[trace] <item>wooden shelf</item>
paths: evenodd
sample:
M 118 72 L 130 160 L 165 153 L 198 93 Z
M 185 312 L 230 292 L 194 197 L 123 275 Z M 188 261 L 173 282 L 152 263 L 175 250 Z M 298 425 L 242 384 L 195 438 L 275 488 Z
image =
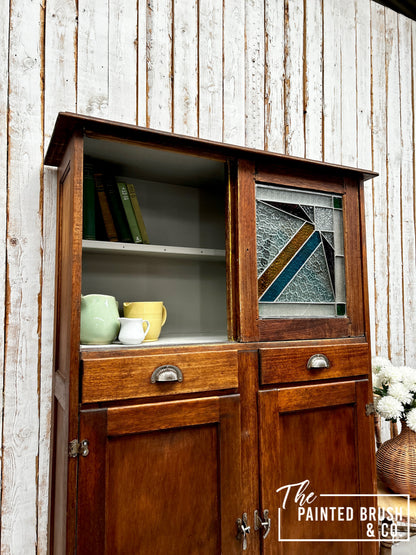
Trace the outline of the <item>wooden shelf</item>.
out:
M 187 345 L 206 344 L 221 344 L 230 342 L 225 334 L 212 335 L 202 334 L 196 334 L 194 335 L 187 335 L 164 337 L 159 338 L 157 341 L 145 341 L 138 345 L 124 345 L 119 343 L 118 341 L 110 344 L 102 345 L 80 345 L 80 351 L 111 350 L 118 350 L 144 348 L 167 346 Z
M 82 240 L 83 252 L 92 253 L 104 253 L 138 255 L 156 256 L 169 257 L 199 259 L 218 261 L 225 261 L 225 251 L 220 249 L 195 248 L 187 247 L 159 245 L 145 244 L 139 244 L 90 240 Z

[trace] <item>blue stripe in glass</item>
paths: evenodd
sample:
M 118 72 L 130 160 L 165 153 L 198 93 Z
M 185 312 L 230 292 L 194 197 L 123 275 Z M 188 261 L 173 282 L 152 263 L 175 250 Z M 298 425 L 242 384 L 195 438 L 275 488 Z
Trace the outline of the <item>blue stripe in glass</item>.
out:
M 300 249 L 275 280 L 259 300 L 265 302 L 271 302 L 275 301 L 282 291 L 306 261 L 319 244 L 320 242 L 320 234 L 316 230 L 309 239 Z

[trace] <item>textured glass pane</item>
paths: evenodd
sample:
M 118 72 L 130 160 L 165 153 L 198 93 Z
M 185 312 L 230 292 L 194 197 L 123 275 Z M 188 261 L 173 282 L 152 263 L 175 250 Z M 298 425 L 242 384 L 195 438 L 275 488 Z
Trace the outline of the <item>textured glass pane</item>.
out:
M 267 318 L 289 316 L 340 316 L 345 314 L 345 266 L 344 262 L 342 197 L 328 194 L 262 184 L 256 186 L 258 283 L 259 312 L 260 318 Z
M 256 198 L 259 200 L 267 200 L 290 203 L 325 207 L 332 208 L 333 204 L 332 196 L 324 194 L 307 192 L 307 191 L 263 185 L 257 185 L 256 192 Z
M 331 231 L 334 229 L 333 214 L 334 211 L 331 209 L 320 208 L 316 207 L 315 210 L 315 219 L 316 229 L 322 231 Z
M 302 220 L 288 215 L 268 205 L 261 202 L 256 202 L 256 218 L 257 240 L 257 263 L 258 275 L 260 275 L 269 264 L 273 261 L 276 256 L 296 233 L 303 224 Z
M 331 282 L 329 277 L 326 259 L 322 245 L 319 245 L 314 252 L 277 299 L 278 302 L 330 302 L 335 300 Z

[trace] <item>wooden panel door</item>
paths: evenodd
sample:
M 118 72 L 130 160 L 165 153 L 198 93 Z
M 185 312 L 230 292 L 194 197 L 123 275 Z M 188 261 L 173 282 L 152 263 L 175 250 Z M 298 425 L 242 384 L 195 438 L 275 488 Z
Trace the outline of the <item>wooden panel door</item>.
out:
M 238 395 L 144 404 L 137 406 L 81 411 L 80 436 L 89 440 L 90 454 L 79 459 L 78 502 L 78 553 L 111 554 L 160 554 L 179 555 L 192 554 L 203 555 L 240 553 L 242 545 L 236 538 L 236 521 L 241 510 L 240 491 L 240 400 Z
M 359 508 L 364 505 L 374 505 L 374 499 L 369 497 L 359 497 L 350 494 L 374 494 L 374 445 L 371 419 L 365 415 L 365 406 L 368 396 L 368 382 L 364 380 L 268 390 L 259 392 L 261 500 L 263 511 L 268 508 L 271 521 L 271 531 L 263 541 L 263 554 L 321 554 L 333 553 L 350 555 L 362 553 L 375 553 L 377 542 L 357 542 L 352 539 L 367 539 L 365 525 L 360 523 Z M 352 511 L 332 514 L 330 509 L 326 520 L 319 507 L 347 507 L 352 507 Z M 327 541 L 309 541 L 319 538 Z

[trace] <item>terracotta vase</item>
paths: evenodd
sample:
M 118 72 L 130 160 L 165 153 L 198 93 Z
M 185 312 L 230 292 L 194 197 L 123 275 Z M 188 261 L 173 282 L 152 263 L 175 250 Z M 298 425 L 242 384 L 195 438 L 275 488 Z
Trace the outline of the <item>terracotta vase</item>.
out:
M 404 419 L 402 421 L 402 428 L 400 434 L 393 438 L 384 442 L 377 452 L 376 456 L 377 472 L 378 478 L 389 488 L 396 493 L 404 495 L 410 495 L 411 498 L 416 498 L 416 433 L 409 429 Z

